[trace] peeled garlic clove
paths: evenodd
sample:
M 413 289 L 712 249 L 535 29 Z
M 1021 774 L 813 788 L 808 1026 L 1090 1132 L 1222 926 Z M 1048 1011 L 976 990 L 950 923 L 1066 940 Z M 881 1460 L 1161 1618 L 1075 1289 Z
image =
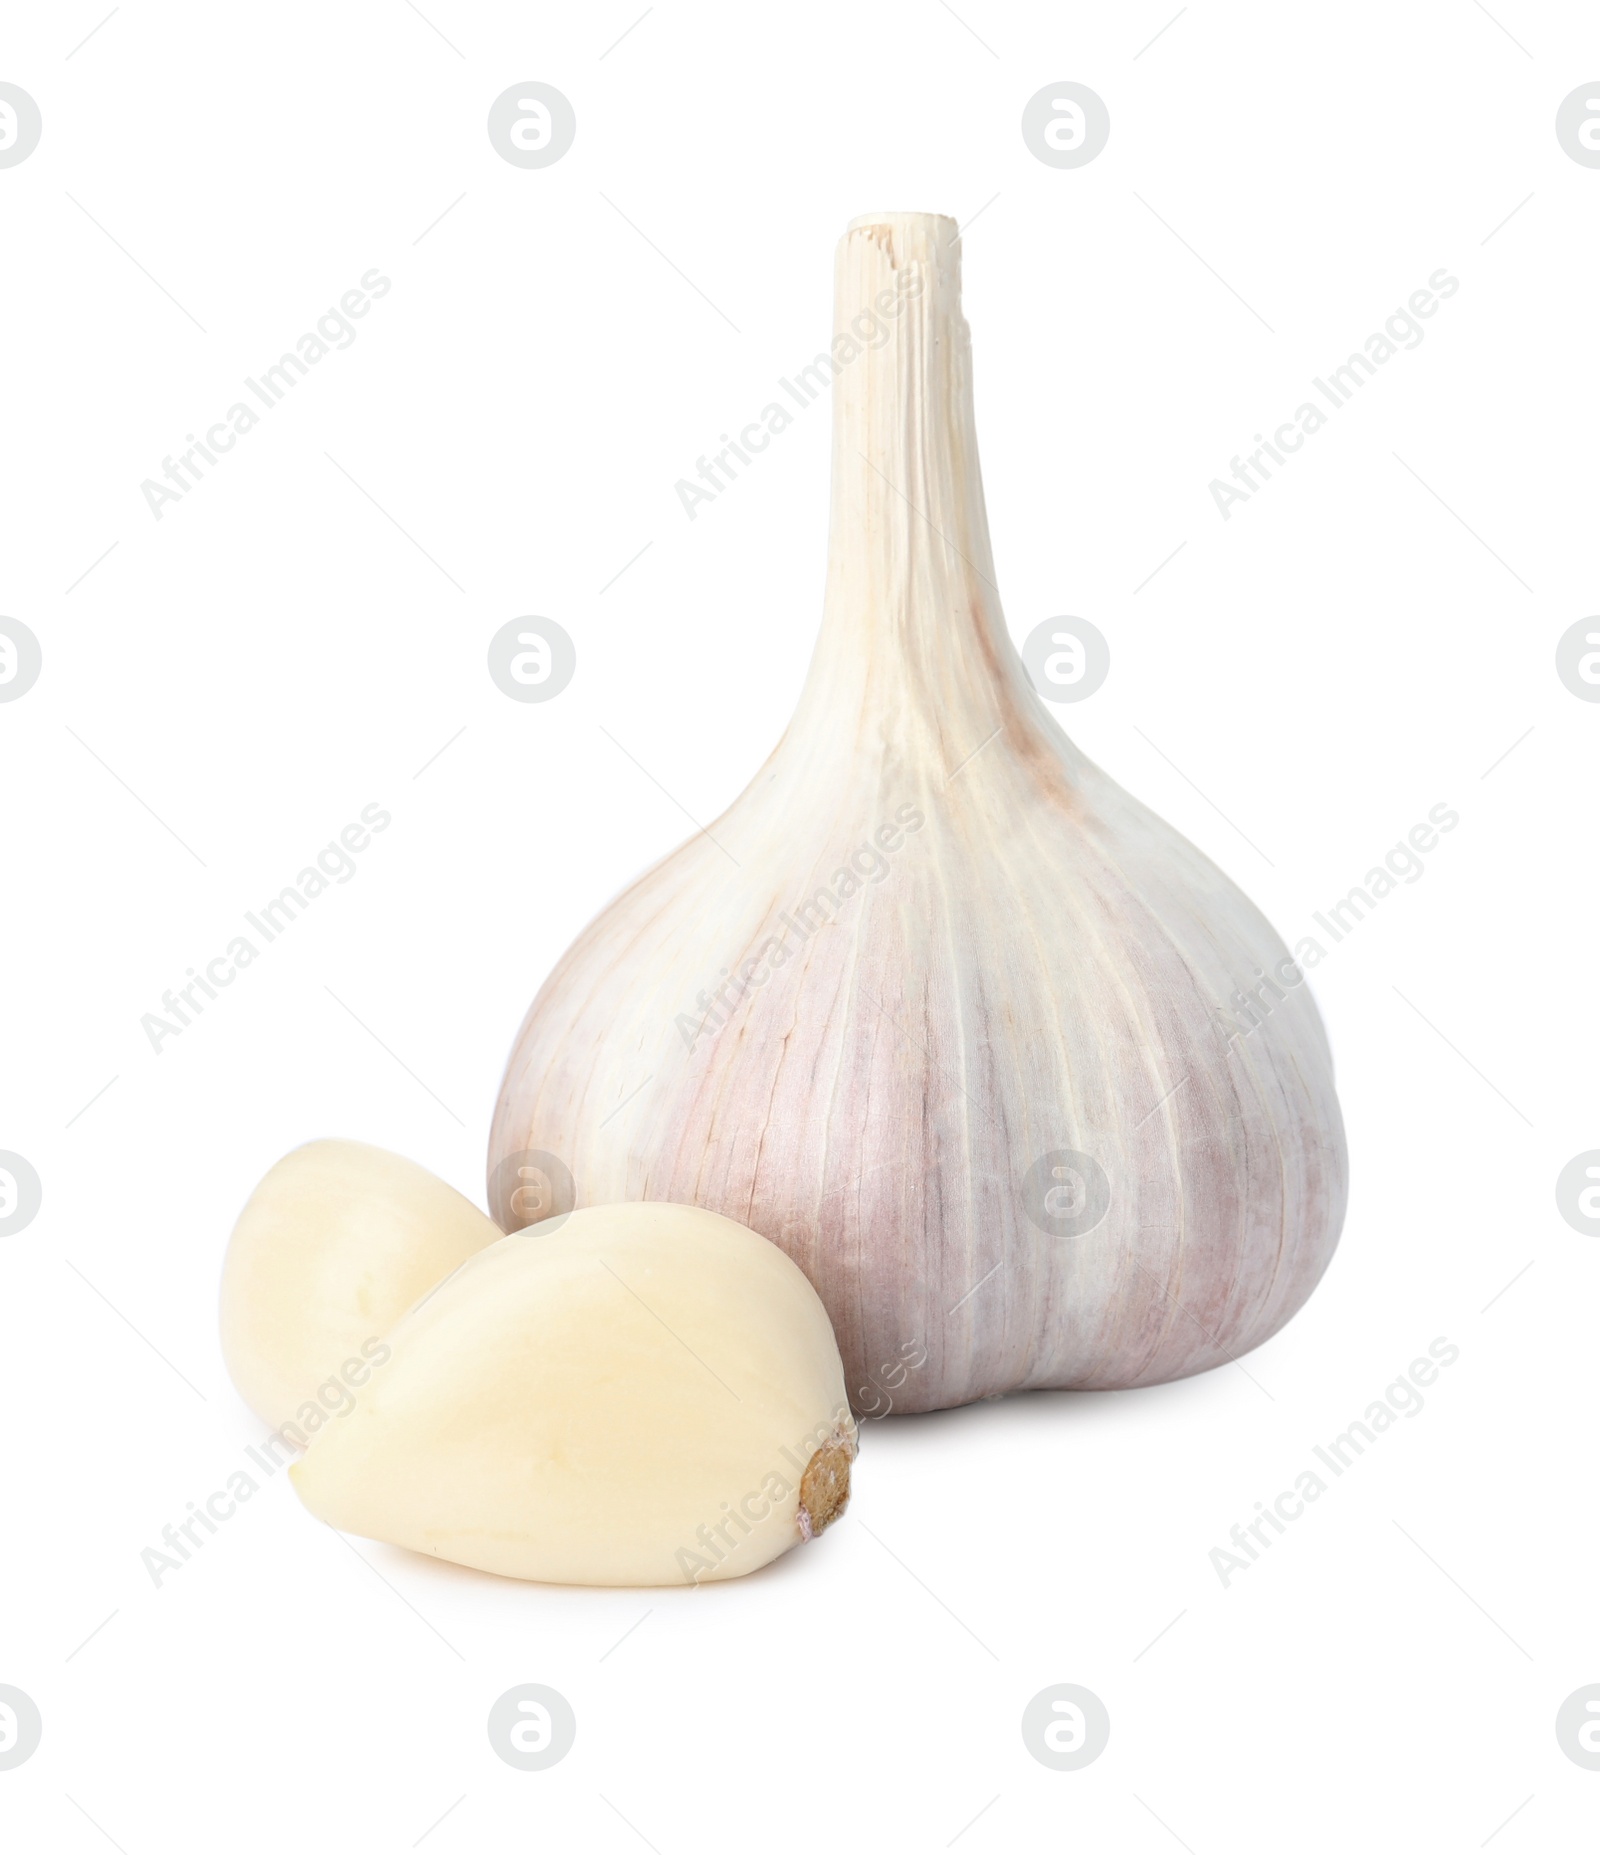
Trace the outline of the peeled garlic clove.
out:
M 599 1585 L 660 1585 L 730 1578 L 756 1569 L 825 1528 L 845 1505 L 855 1444 L 838 1353 L 824 1308 L 798 1268 L 776 1247 L 734 1221 L 674 1203 L 586 1208 L 542 1231 L 507 1237 L 458 1271 L 388 1335 L 393 1357 L 344 1417 L 323 1429 L 291 1474 L 305 1506 L 334 1527 L 503 1575 L 547 1582 Z
M 401 1156 L 352 1140 L 309 1142 L 277 1162 L 256 1187 L 234 1227 L 224 1265 L 221 1294 L 221 1334 L 225 1364 L 236 1387 L 254 1411 L 275 1428 L 313 1414 L 312 1429 L 349 1401 L 349 1389 L 365 1381 L 389 1328 L 418 1300 L 467 1259 L 501 1238 L 502 1232 L 463 1196 L 434 1175 Z
M 967 329 L 959 314 L 959 250 L 952 220 L 894 213 L 855 221 L 839 247 L 836 286 L 832 535 L 822 632 L 798 709 L 778 748 L 728 813 L 635 883 L 583 932 L 533 1002 L 508 1065 L 491 1139 L 490 1172 L 524 1148 L 561 1155 L 583 1203 L 622 1198 L 687 1199 L 739 1218 L 784 1247 L 805 1270 L 832 1315 L 857 1409 L 928 1410 L 1022 1388 L 1146 1385 L 1212 1367 L 1265 1340 L 1301 1306 L 1332 1255 L 1346 1202 L 1346 1158 L 1326 1039 L 1308 990 L 1270 925 L 1221 871 L 1075 749 L 1037 696 L 1008 637 L 997 596 L 977 460 Z

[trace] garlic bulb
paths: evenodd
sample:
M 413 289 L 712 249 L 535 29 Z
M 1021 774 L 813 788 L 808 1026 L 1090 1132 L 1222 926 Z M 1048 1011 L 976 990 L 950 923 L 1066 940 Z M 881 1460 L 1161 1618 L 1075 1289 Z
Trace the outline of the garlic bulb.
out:
M 935 215 L 889 214 L 854 221 L 837 256 L 832 528 L 823 627 L 796 716 L 764 768 L 724 816 L 634 883 L 582 933 L 534 1000 L 511 1055 L 490 1140 L 491 1180 L 522 1151 L 558 1155 L 571 1172 L 577 1200 L 685 1199 L 737 1218 L 784 1247 L 815 1285 L 834 1322 L 857 1410 L 929 1410 L 1019 1389 L 1147 1385 L 1212 1367 L 1265 1340 L 1301 1306 L 1330 1260 L 1346 1201 L 1346 1159 L 1327 1042 L 1309 993 L 1276 933 L 1221 871 L 1072 746 L 1036 694 L 1007 635 L 996 591 L 978 465 L 955 224 Z M 518 1221 L 491 1195 L 497 1222 Z
M 356 1141 L 324 1139 L 299 1147 L 277 1162 L 257 1185 L 234 1227 L 224 1264 L 220 1314 L 224 1360 L 235 1386 L 256 1413 L 298 1445 L 351 1405 L 353 1393 L 387 1357 L 382 1338 L 401 1315 L 469 1257 L 500 1239 L 502 1233 L 468 1200 L 432 1173 L 401 1156 Z
M 730 1220 L 681 1204 L 631 1204 L 584 1209 L 543 1231 L 504 1238 L 456 1272 L 388 1334 L 393 1357 L 344 1418 L 322 1430 L 290 1473 L 305 1505 L 331 1525 L 495 1573 L 546 1582 L 637 1585 L 707 1582 L 749 1573 L 825 1529 L 846 1505 L 855 1438 L 829 1318 L 802 1273 L 775 1246 Z

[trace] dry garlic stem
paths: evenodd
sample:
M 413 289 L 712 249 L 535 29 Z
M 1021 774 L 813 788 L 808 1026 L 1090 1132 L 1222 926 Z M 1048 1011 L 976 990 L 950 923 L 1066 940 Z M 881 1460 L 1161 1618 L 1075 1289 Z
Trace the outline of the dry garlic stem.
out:
M 602 1585 L 665 1585 L 720 1580 L 754 1570 L 827 1527 L 846 1504 L 855 1439 L 837 1350 L 824 1308 L 800 1271 L 778 1248 L 733 1221 L 687 1205 L 636 1204 L 593 1208 L 497 1243 L 457 1272 L 388 1334 L 393 1357 L 341 1420 L 322 1429 L 292 1475 L 305 1505 L 332 1526 L 489 1571 L 544 1582 Z
M 1008 636 L 997 594 L 977 458 L 968 332 L 959 312 L 959 248 L 952 220 L 892 213 L 855 221 L 839 247 L 836 281 L 832 534 L 822 631 L 797 713 L 768 763 L 726 814 L 641 878 L 584 930 L 535 999 L 509 1061 L 491 1139 L 490 1170 L 528 1148 L 560 1156 L 583 1204 L 627 1198 L 690 1200 L 739 1219 L 778 1243 L 803 1267 L 833 1317 L 857 1409 L 927 1410 L 1022 1388 L 1148 1385 L 1222 1363 L 1267 1338 L 1301 1306 L 1329 1261 L 1344 1213 L 1347 1162 L 1327 1043 L 1309 992 L 1272 927 L 1220 870 L 1072 746 L 1033 689 Z M 1257 1001 L 1243 1025 L 1224 1020 L 1241 993 Z
M 501 1232 L 463 1196 L 423 1168 L 395 1154 L 353 1141 L 320 1139 L 289 1153 L 264 1176 L 239 1216 L 225 1259 L 221 1296 L 221 1331 L 225 1363 L 239 1393 L 270 1426 L 295 1425 L 291 1440 L 300 1441 L 349 1404 L 351 1394 L 384 1359 L 383 1337 L 399 1317 L 461 1263 L 500 1238 Z

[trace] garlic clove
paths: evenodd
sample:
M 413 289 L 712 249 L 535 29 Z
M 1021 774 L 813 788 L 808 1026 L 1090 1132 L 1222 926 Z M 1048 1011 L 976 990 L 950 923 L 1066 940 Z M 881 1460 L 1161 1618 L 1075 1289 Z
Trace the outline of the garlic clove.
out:
M 398 1155 L 355 1141 L 327 1139 L 301 1146 L 276 1163 L 257 1185 L 234 1227 L 224 1264 L 220 1308 L 223 1357 L 234 1384 L 251 1408 L 274 1429 L 300 1419 L 300 1435 L 319 1426 L 366 1376 L 390 1326 L 441 1279 L 503 1235 L 470 1201 L 425 1169 Z
M 1348 1168 L 1326 1037 L 1307 987 L 1273 928 L 1217 867 L 1086 758 L 1062 733 L 1021 666 L 1000 612 L 977 458 L 968 331 L 960 313 L 956 225 L 934 214 L 884 214 L 854 222 L 838 248 L 836 283 L 832 526 L 822 630 L 795 717 L 760 774 L 720 819 L 634 883 L 577 938 L 533 1001 L 508 1063 L 490 1141 L 491 1210 L 508 1229 L 523 1221 L 494 1187 L 508 1158 L 530 1148 L 561 1155 L 581 1204 L 621 1199 L 688 1200 L 737 1218 L 781 1245 L 805 1269 L 832 1316 L 857 1410 L 930 1410 L 1022 1388 L 1109 1388 L 1159 1382 L 1221 1364 L 1269 1337 L 1301 1306 L 1330 1260 L 1344 1212 Z
M 733 1221 L 687 1205 L 633 1204 L 584 1209 L 537 1232 L 508 1237 L 476 1256 L 389 1332 L 392 1359 L 360 1393 L 352 1410 L 320 1431 L 291 1475 L 306 1507 L 334 1527 L 498 1574 L 546 1582 L 598 1585 L 663 1585 L 724 1579 L 754 1570 L 827 1527 L 846 1504 L 855 1441 L 837 1349 L 825 1311 L 801 1271 L 775 1246 Z

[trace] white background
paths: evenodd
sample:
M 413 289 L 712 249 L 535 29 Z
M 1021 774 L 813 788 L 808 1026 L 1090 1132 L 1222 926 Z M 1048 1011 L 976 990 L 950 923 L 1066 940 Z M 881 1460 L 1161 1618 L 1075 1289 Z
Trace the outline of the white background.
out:
M 1593 1059 L 1595 707 L 1557 681 L 1555 640 L 1594 609 L 1597 171 L 1567 158 L 1553 132 L 1560 99 L 1600 74 L 1600 18 L 1560 0 L 1188 6 L 979 4 L 657 5 L 609 52 L 638 10 L 379 0 L 252 9 L 128 1 L 95 34 L 96 5 L 14 11 L 0 66 L 43 110 L 38 151 L 0 176 L 6 374 L 1 605 L 43 641 L 40 683 L 0 713 L 6 890 L 0 1142 L 38 1167 L 45 1208 L 0 1248 L 5 1600 L 0 1675 L 41 1707 L 42 1748 L 0 1779 L 0 1831 L 16 1849 L 698 1849 L 1268 1848 L 1558 1850 L 1593 1832 L 1600 1781 L 1557 1747 L 1556 1707 L 1600 1672 L 1594 1593 L 1594 1243 L 1556 1214 L 1557 1171 L 1599 1141 Z M 684 1593 L 551 1589 L 491 1579 L 322 1530 L 279 1476 L 157 1590 L 139 1554 L 230 1476 L 260 1431 L 222 1372 L 214 1300 L 230 1223 L 265 1167 L 307 1137 L 346 1134 L 409 1153 L 481 1202 L 486 1126 L 509 1041 L 543 975 L 600 904 L 742 789 L 793 707 L 821 611 L 829 433 L 819 404 L 691 523 L 672 487 L 827 340 L 833 242 L 856 213 L 939 209 L 962 219 L 985 477 L 1012 636 L 1062 612 L 1090 617 L 1111 641 L 1110 680 L 1060 718 L 1090 755 L 1208 851 L 1294 941 L 1441 801 L 1461 824 L 1311 975 L 1335 1046 L 1354 1177 L 1343 1245 L 1305 1312 L 1238 1368 L 1135 1394 L 1034 1396 L 868 1427 L 852 1511 L 826 1539 L 748 1580 Z M 338 886 L 157 1057 L 139 1018 L 374 800 L 394 821 Z M 159 522 L 139 488 L 374 265 L 394 284 L 338 351 Z M 1274 481 L 1224 522 L 1206 489 L 1442 265 L 1461 289 Z M 1428 1398 L 1226 1589 L 1207 1557 L 1442 1334 L 1461 1349 Z M 576 680 L 548 705 L 509 702 L 485 673 L 489 635 L 524 613 L 554 617 L 577 641 Z M 546 1773 L 512 1771 L 486 1740 L 490 1703 L 527 1680 L 558 1687 L 577 1710 L 576 1749 Z M 1023 1705 L 1057 1681 L 1091 1687 L 1111 1712 L 1110 1749 L 1078 1773 L 1048 1771 L 1022 1744 Z M 573 100 L 577 142 L 547 170 L 509 166 L 484 132 L 491 100 L 533 78 Z M 1089 167 L 1053 170 L 1022 143 L 1023 104 L 1065 78 L 1107 100 L 1111 142 Z

